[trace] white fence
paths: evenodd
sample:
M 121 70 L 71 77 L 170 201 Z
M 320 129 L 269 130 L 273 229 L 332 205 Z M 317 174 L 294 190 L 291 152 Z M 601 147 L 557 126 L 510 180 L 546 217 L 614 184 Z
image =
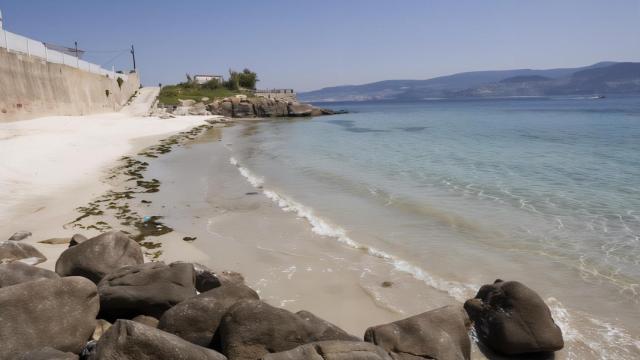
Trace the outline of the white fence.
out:
M 81 60 L 76 57 L 46 48 L 43 42 L 38 41 L 0 29 L 0 47 L 5 48 L 10 51 L 27 54 L 29 56 L 37 57 L 52 63 L 62 64 L 100 75 L 104 75 L 114 79 L 119 77 L 126 81 L 128 78 L 126 74 L 116 73 L 112 71 L 104 69 L 101 66 Z

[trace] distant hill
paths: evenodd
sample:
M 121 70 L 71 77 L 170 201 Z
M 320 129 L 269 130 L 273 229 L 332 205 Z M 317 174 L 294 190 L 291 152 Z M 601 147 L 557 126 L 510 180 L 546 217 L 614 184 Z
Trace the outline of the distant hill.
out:
M 474 97 L 493 96 L 537 96 L 566 94 L 640 93 L 640 63 L 602 62 L 588 66 L 575 68 L 563 68 L 542 70 L 522 69 L 510 70 L 466 72 L 424 80 L 389 80 L 360 85 L 337 86 L 298 94 L 299 99 L 305 101 L 350 101 L 385 100 L 419 100 L 427 98 Z

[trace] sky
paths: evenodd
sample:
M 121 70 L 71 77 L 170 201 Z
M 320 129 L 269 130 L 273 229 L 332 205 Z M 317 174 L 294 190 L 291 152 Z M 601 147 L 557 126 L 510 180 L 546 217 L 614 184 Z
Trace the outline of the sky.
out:
M 455 0 L 385 0 L 254 0 L 187 0 L 177 1 L 143 0 L 0 0 L 5 29 L 41 41 L 70 46 L 77 40 L 81 49 L 87 50 L 86 59 L 108 68 L 131 69 L 131 56 L 126 49 L 135 44 L 137 65 L 144 85 L 176 83 L 185 80 L 185 74 L 227 74 L 230 69 L 250 68 L 259 74 L 258 88 L 291 88 L 302 91 L 338 85 L 358 84 L 391 79 L 425 79 L 464 71 L 532 68 L 536 69 L 583 66 L 602 61 L 640 61 L 640 0 Z

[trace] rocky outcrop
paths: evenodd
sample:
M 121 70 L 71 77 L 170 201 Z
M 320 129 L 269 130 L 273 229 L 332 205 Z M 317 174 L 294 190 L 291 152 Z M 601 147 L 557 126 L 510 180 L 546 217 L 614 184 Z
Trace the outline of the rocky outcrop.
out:
M 563 348 L 564 344 L 561 330 L 555 323 L 547 306 L 537 293 L 519 282 L 496 280 L 494 284 L 482 286 L 475 297 L 465 302 L 464 306 L 475 326 L 479 339 L 493 350 L 503 354 L 511 355 L 529 353 L 558 351 Z
M 182 302 L 165 312 L 161 318 L 157 328 L 174 334 L 193 343 L 203 346 L 209 346 L 213 341 L 216 331 L 223 316 L 232 305 L 241 300 L 246 299 L 250 299 L 259 300 L 258 294 L 244 284 L 226 283 L 224 285 L 200 294 Z
M 358 341 L 322 341 L 299 346 L 289 351 L 268 354 L 262 357 L 261 360 L 356 360 L 392 360 L 392 358 L 381 348 L 370 343 Z
M 47 260 L 45 256 L 34 247 L 31 245 L 12 240 L 8 240 L 4 241 L 0 241 L 0 263 L 10 263 L 16 261 L 20 261 L 27 264 L 34 265 L 41 263 Z
M 223 317 L 218 330 L 222 352 L 231 360 L 250 360 L 257 359 L 269 353 L 287 351 L 304 344 L 318 341 L 331 340 L 358 341 L 358 339 L 335 326 L 306 312 L 302 315 L 292 313 L 286 310 L 273 307 L 263 302 L 254 300 L 242 300 L 233 305 Z
M 81 277 L 69 277 L 58 279 L 47 279 L 28 282 L 0 289 L 0 338 L 2 342 L 0 349 L 0 359 L 12 359 L 26 352 L 44 347 L 49 347 L 65 352 L 79 353 L 94 331 L 99 305 L 96 286 L 90 281 Z
M 62 253 L 56 263 L 55 270 L 61 276 L 83 276 L 97 283 L 107 274 L 126 265 L 132 265 L 141 264 L 144 262 L 142 251 L 139 245 L 125 234 L 118 231 L 111 231 L 103 234 L 70 247 Z
M 366 330 L 364 339 L 381 347 L 386 350 L 395 354 L 397 359 L 426 359 L 449 360 L 470 360 L 470 341 L 468 335 L 468 329 L 470 325 L 470 321 L 464 309 L 458 305 L 450 305 L 388 324 L 372 327 Z
M 331 110 L 319 108 L 312 105 L 293 101 L 288 101 L 277 99 L 270 99 L 259 97 L 252 97 L 248 98 L 226 98 L 221 100 L 217 100 L 207 105 L 207 110 L 212 114 L 238 118 L 269 117 L 298 117 L 328 115 L 335 114 Z
M 226 360 L 225 356 L 213 350 L 198 346 L 166 332 L 129 320 L 117 320 L 96 344 L 93 353 L 89 356 L 89 360 L 139 360 L 144 359 L 165 360 L 190 359 L 213 360 Z
M 0 288 L 40 279 L 55 279 L 60 277 L 55 272 L 29 265 L 18 261 L 7 264 L 0 264 Z
M 139 315 L 146 315 L 160 318 L 164 312 L 173 306 L 187 299 L 196 295 L 194 270 L 192 265 L 188 263 L 176 263 L 169 265 L 159 262 L 123 267 L 105 276 L 98 285 L 101 306 L 100 311 L 101 317 L 108 320 L 120 318 L 129 319 Z

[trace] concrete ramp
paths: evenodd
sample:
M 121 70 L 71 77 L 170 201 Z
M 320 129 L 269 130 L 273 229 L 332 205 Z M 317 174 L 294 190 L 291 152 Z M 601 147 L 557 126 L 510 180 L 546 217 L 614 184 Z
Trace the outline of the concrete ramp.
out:
M 122 113 L 133 116 L 144 116 L 148 115 L 155 100 L 159 94 L 161 88 L 157 87 L 144 87 L 140 89 L 139 88 L 137 96 L 133 99 L 132 103 L 122 108 L 120 111 Z

